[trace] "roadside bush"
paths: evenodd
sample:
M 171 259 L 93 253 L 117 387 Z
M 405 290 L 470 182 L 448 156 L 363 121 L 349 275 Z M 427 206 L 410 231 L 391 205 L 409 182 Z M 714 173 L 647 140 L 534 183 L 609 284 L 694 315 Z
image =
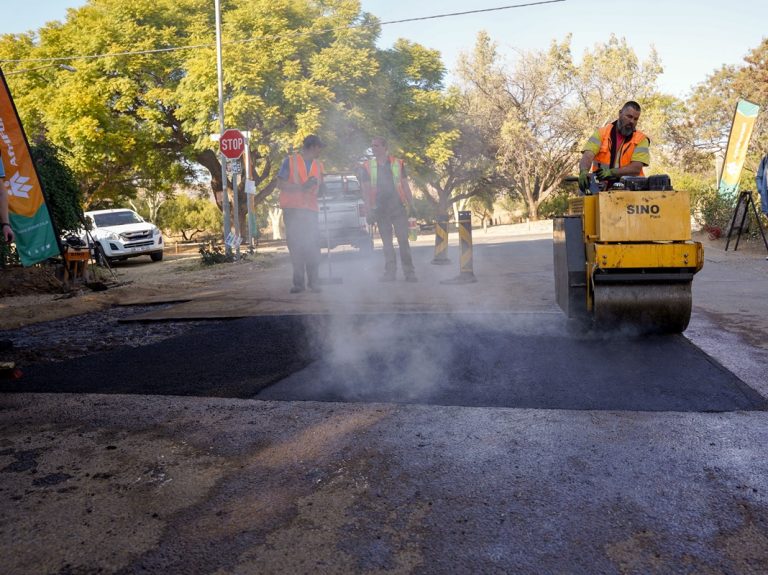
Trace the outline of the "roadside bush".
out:
M 13 266 L 20 265 L 19 255 L 17 250 L 15 244 L 10 244 L 4 241 L 4 239 L 0 239 L 0 268 L 5 268 Z
M 184 241 L 193 241 L 197 235 L 202 234 L 220 229 L 223 224 L 223 217 L 220 211 L 212 201 L 204 198 L 191 198 L 185 195 L 179 195 L 164 203 L 159 209 L 157 224 L 162 228 L 174 234 L 181 235 Z
M 542 219 L 549 219 L 561 216 L 567 212 L 568 206 L 568 199 L 570 195 L 569 191 L 565 188 L 561 188 L 541 202 L 538 208 L 538 216 Z
M 222 263 L 230 263 L 235 261 L 235 258 L 233 254 L 227 254 L 224 248 L 215 245 L 212 243 L 204 245 L 199 248 L 199 252 L 201 255 L 201 263 L 204 265 L 212 265 Z
M 710 188 L 705 190 L 700 190 L 692 194 L 692 199 L 691 203 L 694 217 L 702 226 L 702 228 L 716 238 L 725 232 L 733 215 L 734 203 L 733 199 L 721 196 L 716 189 Z
M 31 155 L 34 160 L 41 183 L 46 194 L 46 203 L 53 222 L 59 233 L 64 234 L 75 231 L 81 227 L 81 216 L 82 193 L 72 171 L 64 162 L 62 157 L 64 152 L 46 140 L 41 140 L 31 145 Z

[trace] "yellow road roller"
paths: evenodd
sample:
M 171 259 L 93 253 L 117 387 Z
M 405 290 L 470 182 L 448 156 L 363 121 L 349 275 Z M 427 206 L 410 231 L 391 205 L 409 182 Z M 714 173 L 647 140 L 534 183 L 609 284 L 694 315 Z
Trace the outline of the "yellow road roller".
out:
M 636 333 L 681 333 L 688 327 L 692 305 L 691 287 L 693 276 L 703 267 L 703 246 L 691 240 L 690 198 L 688 192 L 672 189 L 668 176 L 652 176 L 648 178 L 623 178 L 609 189 L 570 199 L 567 215 L 555 219 L 553 232 L 555 285 L 557 302 L 567 316 L 578 324 L 599 331 L 626 328 Z

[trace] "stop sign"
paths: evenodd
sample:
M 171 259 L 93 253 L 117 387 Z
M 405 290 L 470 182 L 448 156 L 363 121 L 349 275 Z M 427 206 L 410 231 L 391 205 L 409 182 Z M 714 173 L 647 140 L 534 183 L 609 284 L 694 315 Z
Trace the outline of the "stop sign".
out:
M 234 160 L 238 158 L 243 154 L 245 147 L 245 139 L 243 135 L 239 130 L 233 129 L 228 129 L 221 135 L 220 142 L 220 149 L 222 154 L 228 159 Z

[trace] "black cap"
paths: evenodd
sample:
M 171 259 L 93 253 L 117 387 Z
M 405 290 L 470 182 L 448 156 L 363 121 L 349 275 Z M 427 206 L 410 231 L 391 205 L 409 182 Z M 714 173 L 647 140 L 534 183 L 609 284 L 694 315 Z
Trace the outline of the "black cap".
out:
M 312 134 L 304 138 L 303 143 L 303 149 L 307 149 L 314 146 L 325 147 L 325 143 L 316 135 Z

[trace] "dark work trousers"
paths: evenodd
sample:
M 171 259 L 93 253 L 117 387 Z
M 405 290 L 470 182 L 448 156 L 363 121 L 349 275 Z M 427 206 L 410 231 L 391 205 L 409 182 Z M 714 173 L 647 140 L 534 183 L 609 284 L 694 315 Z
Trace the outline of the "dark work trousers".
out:
M 416 275 L 410 248 L 408 234 L 408 222 L 407 213 L 404 206 L 398 202 L 393 202 L 386 206 L 378 206 L 375 211 L 376 220 L 382 242 L 385 259 L 385 275 L 392 276 L 396 275 L 397 266 L 396 255 L 393 243 L 393 230 L 399 246 L 401 264 L 403 273 L 406 277 Z
M 308 287 L 315 287 L 319 286 L 318 273 L 321 254 L 320 249 L 318 219 L 318 212 L 306 209 L 286 208 L 283 212 L 286 231 L 286 240 L 291 259 L 293 270 L 293 286 L 303 289 L 305 285 L 305 271 Z

